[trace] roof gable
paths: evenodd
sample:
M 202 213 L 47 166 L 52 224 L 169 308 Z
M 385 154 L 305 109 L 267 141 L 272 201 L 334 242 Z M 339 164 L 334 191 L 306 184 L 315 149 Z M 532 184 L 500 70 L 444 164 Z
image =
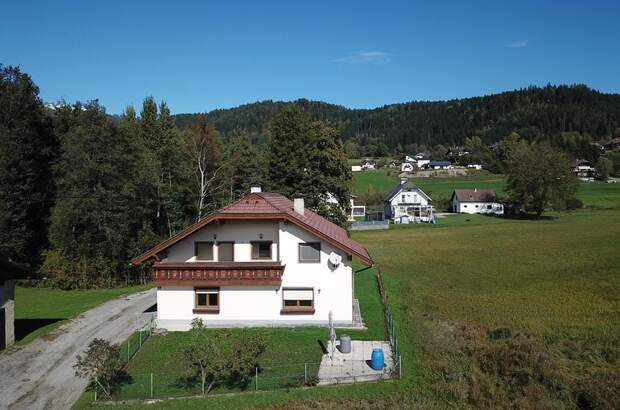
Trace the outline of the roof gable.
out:
M 432 199 L 421 189 L 414 184 L 415 183 L 407 182 L 405 183 L 401 183 L 391 190 L 385 197 L 384 201 L 391 202 L 395 196 L 404 191 L 417 191 L 429 201 L 432 202 Z
M 205 218 L 185 229 L 169 239 L 160 243 L 148 251 L 132 260 L 132 264 L 137 265 L 153 257 L 166 249 L 212 222 L 219 220 L 231 219 L 252 220 L 285 220 L 295 224 L 349 254 L 353 254 L 369 265 L 373 264 L 372 259 L 364 247 L 349 237 L 346 230 L 306 208 L 303 216 L 293 210 L 293 201 L 280 194 L 265 192 L 248 194 L 237 201 L 211 214 Z

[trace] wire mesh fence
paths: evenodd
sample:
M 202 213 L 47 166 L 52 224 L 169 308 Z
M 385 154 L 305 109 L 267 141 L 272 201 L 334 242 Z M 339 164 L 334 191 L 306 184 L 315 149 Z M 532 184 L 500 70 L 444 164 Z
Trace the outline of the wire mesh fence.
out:
M 397 377 L 402 377 L 402 358 L 398 341 L 396 324 L 393 315 L 387 292 L 384 284 L 383 277 L 379 269 L 377 269 L 377 283 L 379 291 L 384 307 L 386 330 L 392 352 L 392 356 L 394 363 L 394 372 Z

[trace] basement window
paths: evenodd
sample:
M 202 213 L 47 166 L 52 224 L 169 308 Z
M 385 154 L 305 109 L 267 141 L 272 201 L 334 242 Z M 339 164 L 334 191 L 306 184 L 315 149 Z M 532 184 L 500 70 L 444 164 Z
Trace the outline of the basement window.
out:
M 288 289 L 283 289 L 282 292 L 283 301 L 281 314 L 314 314 L 314 292 L 312 288 L 290 288 Z
M 193 311 L 195 313 L 219 313 L 219 296 L 220 288 L 195 288 L 195 307 Z

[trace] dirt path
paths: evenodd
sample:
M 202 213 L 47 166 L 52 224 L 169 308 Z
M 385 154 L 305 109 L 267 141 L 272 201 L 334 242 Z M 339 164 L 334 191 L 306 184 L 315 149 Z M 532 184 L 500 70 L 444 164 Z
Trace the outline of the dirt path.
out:
M 116 343 L 123 341 L 140 326 L 145 325 L 154 313 L 143 313 L 156 303 L 156 290 L 151 290 L 112 300 L 90 310 L 71 320 L 43 338 L 39 338 L 13 353 L 0 355 L 0 409 L 68 409 L 73 405 L 87 385 L 86 380 L 75 377 L 73 366 L 76 360 L 76 355 L 82 353 L 93 338 L 103 338 Z

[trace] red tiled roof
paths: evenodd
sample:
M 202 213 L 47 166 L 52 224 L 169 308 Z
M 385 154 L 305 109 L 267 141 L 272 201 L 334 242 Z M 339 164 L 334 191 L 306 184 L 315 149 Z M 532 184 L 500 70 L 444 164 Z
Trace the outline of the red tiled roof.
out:
M 132 264 L 137 265 L 156 255 L 211 222 L 220 219 L 283 219 L 295 224 L 327 241 L 339 249 L 356 256 L 368 264 L 373 264 L 372 259 L 364 247 L 349 237 L 346 230 L 306 208 L 303 216 L 293 210 L 293 201 L 280 194 L 265 192 L 252 193 L 210 215 L 171 238 L 159 244 L 142 255 L 132 260 Z

